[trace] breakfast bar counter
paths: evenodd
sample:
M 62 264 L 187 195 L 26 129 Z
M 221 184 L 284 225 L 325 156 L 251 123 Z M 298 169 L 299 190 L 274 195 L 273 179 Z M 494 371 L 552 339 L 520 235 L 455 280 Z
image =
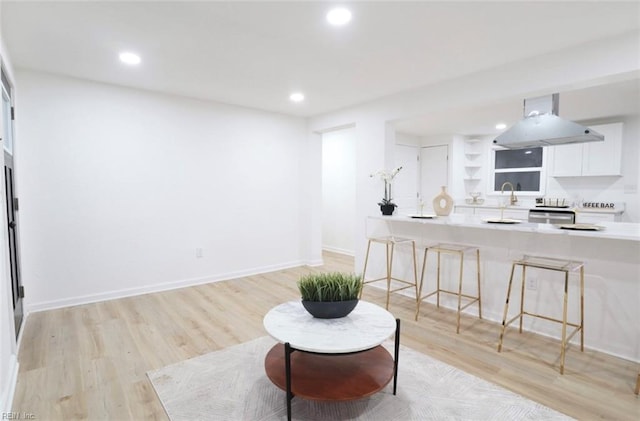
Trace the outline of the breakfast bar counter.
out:
M 490 223 L 478 215 L 451 214 L 450 216 L 425 219 L 403 216 L 371 216 L 366 219 L 366 230 L 369 237 L 390 235 L 415 239 L 419 246 L 418 257 L 421 258 L 425 246 L 442 242 L 467 244 L 480 247 L 481 255 L 483 317 L 497 322 L 501 320 L 512 261 L 526 255 L 545 256 L 585 262 L 585 347 L 640 362 L 640 260 L 640 223 L 603 222 L 593 226 L 580 227 L 588 230 L 565 229 L 549 224 L 537 224 L 524 221 L 512 223 Z M 532 274 L 527 279 L 527 300 L 535 301 L 532 305 L 542 312 L 557 312 L 563 297 L 556 279 L 551 274 Z M 524 329 L 559 338 L 558 327 L 544 320 L 527 320 Z M 394 271 L 402 277 L 410 275 L 409 250 L 399 250 L 400 257 Z M 428 267 L 425 276 L 425 284 L 433 283 L 435 267 Z M 445 261 L 442 274 L 453 274 L 457 268 Z M 578 300 L 569 303 L 569 315 L 578 314 Z M 370 259 L 380 265 L 374 270 L 383 271 L 384 256 Z M 455 303 L 444 301 L 440 304 L 455 309 Z M 575 281 L 569 288 L 576 288 Z
M 476 215 L 458 214 L 452 214 L 446 217 L 414 216 L 371 216 L 370 219 L 383 221 L 387 223 L 398 222 L 426 225 L 439 225 L 453 227 L 495 230 L 501 230 L 511 232 L 536 233 L 540 234 L 563 235 L 601 239 L 624 240 L 640 242 L 640 224 L 620 222 L 601 222 L 597 224 L 582 224 L 588 229 L 563 229 L 559 225 L 531 223 L 524 220 L 513 224 L 511 219 L 505 219 L 506 223 L 494 222 L 485 222 L 489 220 L 498 220 L 501 218 L 487 218 Z M 589 229 L 590 225 L 599 229 Z

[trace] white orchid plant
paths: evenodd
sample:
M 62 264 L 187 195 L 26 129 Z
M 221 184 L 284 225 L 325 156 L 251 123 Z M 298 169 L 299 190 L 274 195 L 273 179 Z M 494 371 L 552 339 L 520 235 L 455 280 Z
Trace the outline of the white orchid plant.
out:
M 384 193 L 384 197 L 381 202 L 377 204 L 381 206 L 386 205 L 396 205 L 392 203 L 393 199 L 391 195 L 391 191 L 392 181 L 402 168 L 401 166 L 391 171 L 384 170 L 380 170 L 370 175 L 370 177 L 379 177 L 384 183 L 385 188 Z

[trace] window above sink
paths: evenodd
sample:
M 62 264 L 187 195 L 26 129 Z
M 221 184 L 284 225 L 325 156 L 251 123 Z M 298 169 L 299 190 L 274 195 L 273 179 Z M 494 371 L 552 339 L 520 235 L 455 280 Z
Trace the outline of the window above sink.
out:
M 544 147 L 535 147 L 534 148 L 518 149 L 510 149 L 492 148 L 491 154 L 490 175 L 489 186 L 491 191 L 490 194 L 501 194 L 501 188 L 505 182 L 511 183 L 516 191 L 516 195 L 535 196 L 544 195 L 545 191 L 545 166 L 546 152 Z

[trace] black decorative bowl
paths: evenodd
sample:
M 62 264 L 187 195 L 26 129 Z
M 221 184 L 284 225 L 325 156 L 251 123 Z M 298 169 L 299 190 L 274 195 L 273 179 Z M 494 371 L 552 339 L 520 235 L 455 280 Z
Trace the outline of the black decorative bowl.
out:
M 307 311 L 315 318 L 329 319 L 345 317 L 355 308 L 358 303 L 358 298 L 353 300 L 341 301 L 329 301 L 325 302 L 317 301 L 308 301 L 302 300 L 302 304 Z

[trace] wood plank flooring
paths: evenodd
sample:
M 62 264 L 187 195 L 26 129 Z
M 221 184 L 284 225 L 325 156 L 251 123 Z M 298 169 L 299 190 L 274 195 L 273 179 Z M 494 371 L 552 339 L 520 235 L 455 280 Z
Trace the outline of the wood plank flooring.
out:
M 325 265 L 317 268 L 302 267 L 176 290 L 31 314 L 27 319 L 19 353 L 20 369 L 12 411 L 32 414 L 39 420 L 167 420 L 166 416 L 146 375 L 147 371 L 266 335 L 262 325 L 262 318 L 270 308 L 282 302 L 300 298 L 295 283 L 303 273 L 323 271 L 353 271 L 353 258 L 325 252 Z M 640 400 L 634 390 L 639 364 L 589 350 L 582 353 L 573 345 L 568 351 L 564 376 L 559 375 L 559 345 L 555 340 L 528 333 L 508 332 L 502 354 L 496 351 L 500 325 L 463 315 L 460 335 L 455 335 L 455 312 L 424 303 L 419 322 L 413 321 L 415 305 L 410 298 L 394 294 L 389 310 L 402 320 L 401 342 L 405 345 L 578 419 L 640 420 Z M 384 292 L 368 285 L 362 298 L 384 306 Z

